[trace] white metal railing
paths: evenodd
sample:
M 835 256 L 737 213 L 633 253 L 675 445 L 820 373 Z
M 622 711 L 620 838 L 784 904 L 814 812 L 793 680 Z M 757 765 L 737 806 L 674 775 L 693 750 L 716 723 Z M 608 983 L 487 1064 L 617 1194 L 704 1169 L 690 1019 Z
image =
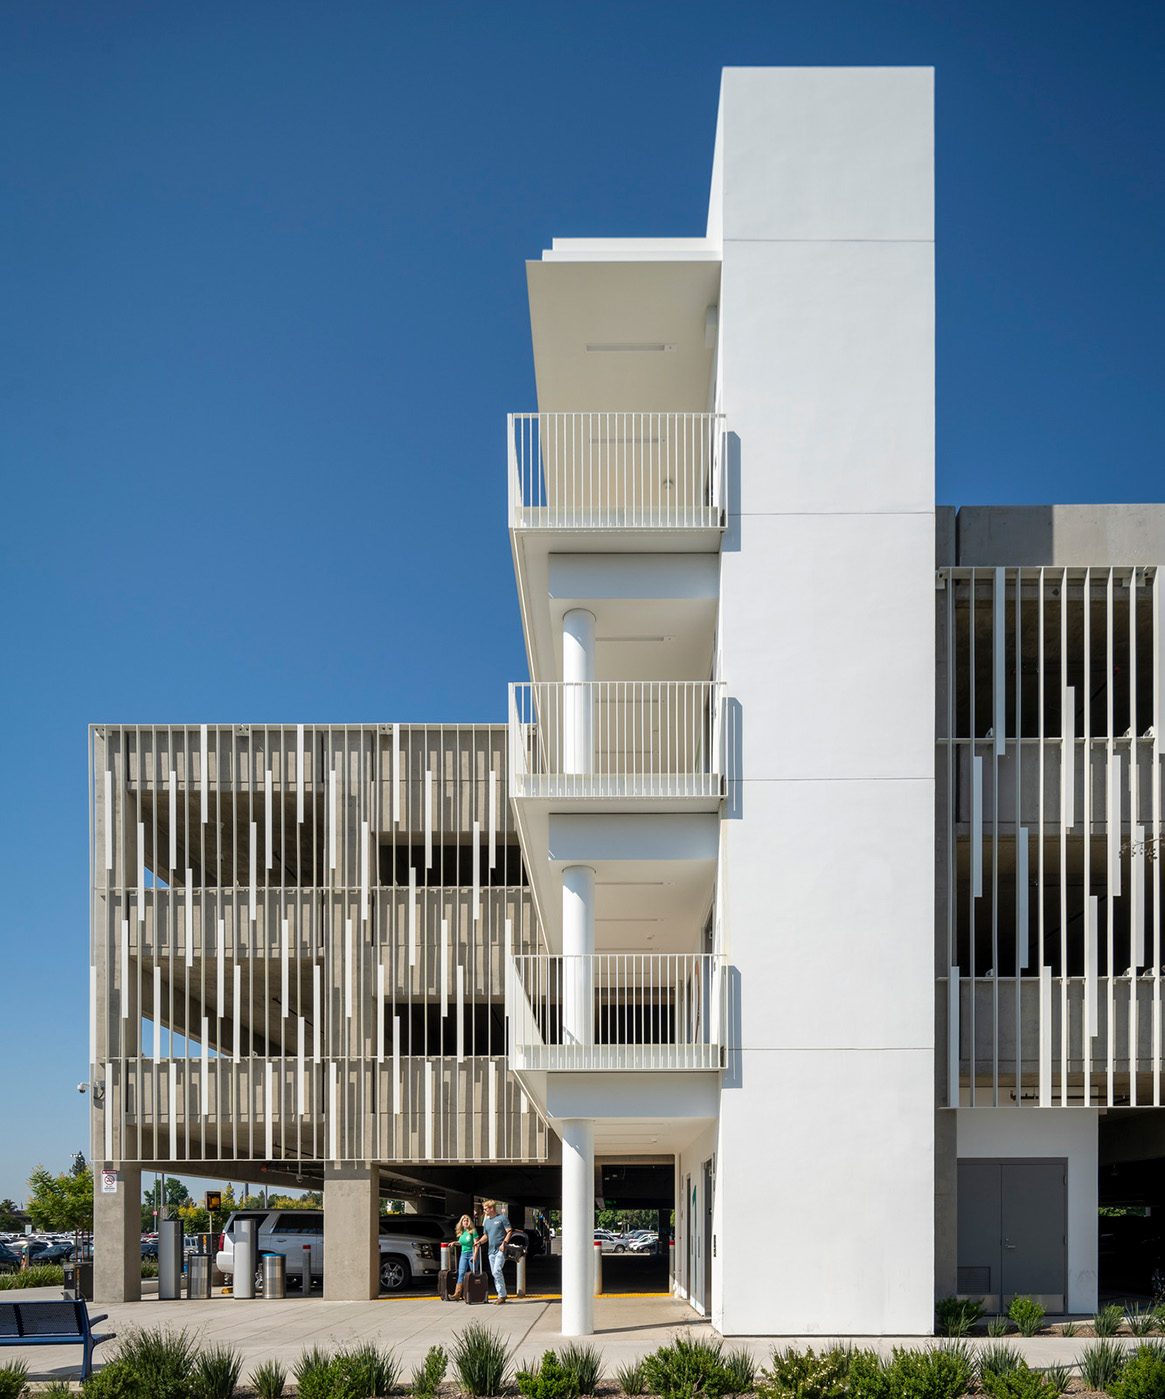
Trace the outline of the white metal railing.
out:
M 671 797 L 718 798 L 722 792 L 721 731 L 723 688 L 721 682 L 651 681 L 613 681 L 576 683 L 542 682 L 510 685 L 510 794 L 517 797 Z
M 723 522 L 722 460 L 723 418 L 720 414 L 651 412 L 512 413 L 508 420 L 510 520 L 514 528 L 719 528 Z
M 579 956 L 522 955 L 513 957 L 507 989 L 511 1063 L 516 1070 L 607 1069 L 718 1070 L 722 1064 L 725 982 L 723 959 L 711 954 L 616 953 Z

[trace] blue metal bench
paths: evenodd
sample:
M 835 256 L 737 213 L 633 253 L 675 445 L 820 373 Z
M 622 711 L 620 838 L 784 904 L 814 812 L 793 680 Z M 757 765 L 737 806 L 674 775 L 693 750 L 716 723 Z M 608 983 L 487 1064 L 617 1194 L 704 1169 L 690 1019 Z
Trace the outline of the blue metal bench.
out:
M 107 1319 L 105 1314 L 93 1317 L 89 1316 L 85 1299 L 25 1301 L 9 1300 L 0 1301 L 0 1346 L 23 1346 L 81 1344 L 84 1349 L 81 1379 L 88 1379 L 92 1372 L 92 1354 L 95 1346 L 114 1337 L 116 1333 L 98 1335 L 93 1332 L 93 1325 Z

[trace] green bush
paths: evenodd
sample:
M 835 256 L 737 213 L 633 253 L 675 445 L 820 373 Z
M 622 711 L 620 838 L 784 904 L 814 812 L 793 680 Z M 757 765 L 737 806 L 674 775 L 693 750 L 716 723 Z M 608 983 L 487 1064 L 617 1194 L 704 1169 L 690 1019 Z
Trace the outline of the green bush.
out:
M 238 1353 L 229 1346 L 214 1345 L 197 1356 L 192 1376 L 191 1390 L 196 1399 L 233 1399 L 241 1371 L 242 1360 Z
M 731 1385 L 725 1392 L 731 1395 L 747 1394 L 752 1391 L 755 1380 L 755 1364 L 750 1353 L 744 1350 L 736 1350 L 724 1355 L 722 1364 Z
M 57 1380 L 51 1382 L 46 1386 L 36 1391 L 36 1399 L 66 1399 L 66 1396 L 73 1396 L 73 1390 L 68 1381 Z
M 442 1346 L 438 1345 L 429 1349 L 421 1366 L 414 1370 L 412 1377 L 412 1392 L 416 1399 L 433 1399 L 445 1377 L 448 1362 L 446 1352 Z
M 1081 1374 L 1087 1388 L 1101 1392 L 1109 1392 L 1112 1385 L 1119 1379 L 1127 1358 L 1125 1349 L 1114 1341 L 1106 1339 L 1084 1349 L 1080 1359 Z
M 1000 1316 L 992 1318 L 987 1324 L 987 1333 L 989 1337 L 998 1339 L 1006 1336 L 1009 1332 L 1009 1324 L 1007 1318 Z
M 980 1300 L 949 1296 L 939 1300 L 935 1306 L 936 1328 L 939 1335 L 956 1338 L 966 1337 L 982 1317 L 984 1309 Z
M 1157 1310 L 1150 1306 L 1135 1306 L 1129 1309 L 1127 1320 L 1130 1331 L 1134 1336 L 1141 1337 L 1149 1336 L 1159 1326 L 1159 1319 Z
M 511 1352 L 500 1335 L 481 1323 L 473 1323 L 454 1336 L 451 1351 L 451 1358 L 460 1383 L 467 1393 L 474 1396 L 495 1396 L 501 1393 L 506 1381 Z
M 272 1359 L 258 1366 L 250 1377 L 251 1386 L 255 1389 L 258 1399 L 282 1399 L 287 1379 L 286 1372 L 277 1360 Z
M 624 1394 L 631 1396 L 639 1396 L 645 1393 L 645 1381 L 641 1364 L 636 1362 L 615 1369 L 615 1378 Z
M 59 1286 L 63 1286 L 63 1267 L 59 1265 L 44 1264 L 31 1266 L 26 1270 L 13 1272 L 0 1275 L 0 1289 L 20 1289 Z
M 848 1389 L 849 1399 L 893 1399 L 892 1380 L 892 1367 L 876 1351 L 859 1349 L 848 1352 Z
M 756 1390 L 762 1399 L 842 1399 L 847 1393 L 851 1359 L 850 1353 L 838 1346 L 818 1354 L 810 1347 L 803 1351 L 790 1347 L 783 1350 L 773 1349 L 769 1367 L 763 1369 L 756 1381 Z M 649 1390 L 663 1394 L 663 1389 L 657 1389 L 649 1363 L 655 1357 L 650 1357 L 644 1362 Z
M 529 1399 L 575 1399 L 579 1392 L 574 1376 L 563 1367 L 554 1351 L 548 1350 L 543 1353 L 540 1365 L 537 1369 L 530 1370 L 522 1369 L 517 1372 L 516 1379 L 520 1394 Z
M 1112 1382 L 1110 1392 L 1114 1399 L 1165 1399 L 1165 1359 L 1158 1349 L 1140 1345 L 1128 1358 L 1118 1378 Z
M 898 1399 L 956 1399 L 970 1388 L 974 1369 L 969 1353 L 964 1346 L 956 1344 L 919 1350 L 894 1347 L 891 1363 L 885 1368 L 884 1375 L 887 1391 Z
M 118 1358 L 106 1364 L 83 1384 L 82 1391 L 85 1399 L 149 1399 L 149 1395 L 143 1388 L 133 1368 L 126 1362 Z
M 150 1279 L 159 1277 L 159 1265 L 157 1261 L 149 1259 L 143 1259 L 141 1263 L 141 1269 L 140 1276 L 144 1279 Z
M 1075 1337 L 1079 1334 L 1080 1328 L 1078 1323 L 1074 1321 L 1067 1321 L 1061 1325 L 1060 1332 L 1061 1337 L 1068 1338 Z
M 593 1396 L 597 1385 L 601 1377 L 602 1363 L 602 1353 L 595 1346 L 569 1342 L 559 1353 L 559 1360 L 562 1368 L 574 1381 L 577 1395 Z
M 332 1356 L 330 1367 L 332 1386 L 332 1399 L 381 1399 L 389 1393 L 399 1377 L 399 1363 L 391 1350 L 378 1351 L 371 1343 L 341 1351 Z
M 0 1366 L 0 1399 L 20 1399 L 20 1396 L 26 1393 L 27 1385 L 27 1366 L 20 1361 L 8 1363 Z
M 1124 1320 L 1123 1310 L 1119 1304 L 1112 1303 L 1106 1306 L 1093 1316 L 1092 1323 L 1094 1334 L 1098 1337 L 1105 1338 L 1115 1336 L 1120 1330 Z
M 983 1391 L 994 1399 L 1057 1399 L 1058 1392 L 1039 1370 L 1032 1369 L 1022 1361 L 1017 1368 L 1007 1372 L 989 1372 L 982 1380 Z
M 110 1399 L 122 1395 L 139 1395 L 143 1399 L 191 1399 L 192 1381 L 199 1357 L 197 1341 L 186 1331 L 170 1331 L 159 1327 L 130 1330 L 124 1335 L 116 1361 L 104 1368 L 103 1377 L 117 1366 L 119 1371 L 105 1382 L 109 1389 L 100 1392 L 100 1399 Z
M 1046 1313 L 1046 1309 L 1029 1296 L 1015 1296 L 1008 1310 L 1008 1317 L 1017 1327 L 1022 1336 L 1029 1337 L 1036 1335 L 1042 1326 Z
M 1023 1362 L 1018 1350 L 1012 1345 L 1006 1344 L 984 1346 L 976 1358 L 976 1369 L 980 1385 L 985 1388 L 989 1377 L 1010 1374 L 1019 1368 Z
M 703 1395 L 710 1399 L 722 1399 L 726 1395 L 738 1393 L 740 1363 L 725 1355 L 722 1341 L 702 1337 L 692 1338 L 681 1335 L 641 1361 L 642 1378 L 646 1391 L 666 1399 L 688 1399 L 694 1395 Z M 774 1351 L 774 1366 L 779 1361 Z M 763 1382 L 757 1381 L 758 1391 Z
M 1044 1372 L 1045 1378 L 1057 1396 L 1064 1394 L 1067 1390 L 1072 1380 L 1072 1372 L 1071 1367 L 1065 1364 L 1055 1364 L 1046 1368 Z

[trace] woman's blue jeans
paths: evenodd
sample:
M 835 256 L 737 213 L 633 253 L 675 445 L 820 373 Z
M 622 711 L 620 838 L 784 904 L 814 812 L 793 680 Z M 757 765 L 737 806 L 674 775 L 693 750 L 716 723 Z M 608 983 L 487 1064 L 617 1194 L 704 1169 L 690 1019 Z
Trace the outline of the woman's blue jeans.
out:
M 467 1273 L 471 1270 L 472 1260 L 472 1252 L 468 1253 L 463 1251 L 460 1255 L 457 1278 L 456 1282 L 457 1286 L 461 1286 Z

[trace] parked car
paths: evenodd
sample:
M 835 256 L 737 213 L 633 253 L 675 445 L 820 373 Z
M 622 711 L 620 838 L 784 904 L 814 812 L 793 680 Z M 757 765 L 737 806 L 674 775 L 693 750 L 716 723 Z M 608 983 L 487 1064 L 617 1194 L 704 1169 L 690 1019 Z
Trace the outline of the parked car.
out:
M 39 1265 L 59 1265 L 71 1259 L 74 1250 L 71 1243 L 51 1242 L 46 1244 L 30 1256 L 30 1262 Z
M 309 1246 L 313 1280 L 322 1279 L 324 1262 L 324 1211 L 298 1210 L 236 1211 L 230 1215 L 220 1237 L 216 1263 L 222 1273 L 234 1277 L 235 1226 L 241 1218 L 257 1221 L 257 1253 L 281 1253 L 288 1260 L 287 1279 L 294 1286 L 300 1281 L 304 1246 Z M 440 1243 L 453 1240 L 452 1228 L 440 1217 L 402 1215 L 382 1217 L 380 1224 L 380 1281 L 382 1289 L 392 1292 L 400 1291 L 414 1280 L 435 1280 L 440 1266 Z
M 22 1253 L 9 1243 L 0 1242 L 0 1272 L 7 1272 L 19 1269 L 22 1261 Z
M 653 1233 L 643 1232 L 633 1239 L 629 1245 L 628 1251 L 635 1254 L 654 1253 L 658 1251 L 658 1236 Z
M 141 1257 L 143 1261 L 149 1259 L 158 1260 L 158 1242 L 156 1238 L 153 1239 L 147 1238 L 142 1240 L 141 1245 Z

